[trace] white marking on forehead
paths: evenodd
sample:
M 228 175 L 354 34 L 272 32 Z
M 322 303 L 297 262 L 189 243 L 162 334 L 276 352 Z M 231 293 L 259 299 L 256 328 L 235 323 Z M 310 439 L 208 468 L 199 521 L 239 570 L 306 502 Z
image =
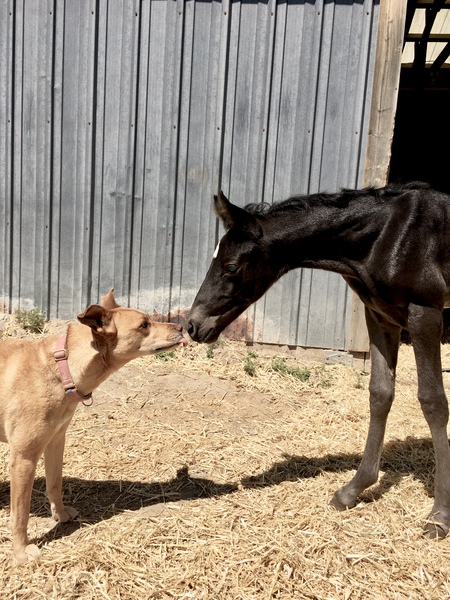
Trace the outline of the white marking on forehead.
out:
M 219 243 L 218 243 L 213 255 L 213 258 L 217 258 L 219 250 L 220 242 L 219 240 Z

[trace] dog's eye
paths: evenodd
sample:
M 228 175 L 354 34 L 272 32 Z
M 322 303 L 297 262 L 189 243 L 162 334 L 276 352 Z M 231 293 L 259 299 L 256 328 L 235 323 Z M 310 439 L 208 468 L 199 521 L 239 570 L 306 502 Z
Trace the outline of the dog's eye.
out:
M 145 329 L 149 327 L 149 323 L 148 321 L 144 321 L 140 326 L 140 328 Z

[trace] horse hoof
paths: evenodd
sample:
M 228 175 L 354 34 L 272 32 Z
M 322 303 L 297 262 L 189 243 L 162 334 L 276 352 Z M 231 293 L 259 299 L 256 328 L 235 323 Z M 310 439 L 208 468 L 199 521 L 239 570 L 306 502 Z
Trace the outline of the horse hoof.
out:
M 444 524 L 445 523 L 428 520 L 424 527 L 424 537 L 428 539 L 442 539 L 446 537 L 449 531 L 449 527 Z
M 336 510 L 341 511 L 345 511 L 345 510 L 353 508 L 355 505 L 355 503 L 349 504 L 347 504 L 341 501 L 339 497 L 339 493 L 335 491 L 335 493 L 330 501 L 330 505 L 334 507 Z

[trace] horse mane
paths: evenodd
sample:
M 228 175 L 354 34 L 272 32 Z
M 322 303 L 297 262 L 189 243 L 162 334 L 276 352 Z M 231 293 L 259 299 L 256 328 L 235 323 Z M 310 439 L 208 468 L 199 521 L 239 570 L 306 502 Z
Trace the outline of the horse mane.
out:
M 254 215 L 261 216 L 277 213 L 293 212 L 321 206 L 334 206 L 343 208 L 348 206 L 352 201 L 365 199 L 382 203 L 408 192 L 415 191 L 426 190 L 430 189 L 430 185 L 427 183 L 416 181 L 405 183 L 392 183 L 380 188 L 370 187 L 359 190 L 349 189 L 343 188 L 340 192 L 332 194 L 328 193 L 319 193 L 308 195 L 294 196 L 286 200 L 271 204 L 266 202 L 249 204 L 245 206 L 245 210 Z

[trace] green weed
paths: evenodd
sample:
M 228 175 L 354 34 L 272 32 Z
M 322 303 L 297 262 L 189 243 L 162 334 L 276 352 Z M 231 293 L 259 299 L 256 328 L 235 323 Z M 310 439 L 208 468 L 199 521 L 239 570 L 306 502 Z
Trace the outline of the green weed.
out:
M 355 381 L 354 387 L 357 389 L 364 389 L 364 384 L 362 376 L 360 372 L 356 371 L 355 370 L 356 383 Z
M 310 371 L 307 369 L 300 369 L 297 367 L 291 367 L 286 363 L 286 359 L 283 357 L 274 357 L 272 360 L 272 370 L 282 375 L 290 375 L 297 378 L 302 381 L 307 381 L 310 376 Z
M 328 388 L 332 386 L 332 383 L 330 379 L 325 366 L 320 366 L 315 369 L 316 374 L 322 377 L 321 378 L 319 385 L 324 388 Z
M 175 352 L 173 351 L 166 351 L 168 352 L 163 352 L 155 354 L 154 357 L 155 358 L 161 361 L 166 362 L 175 356 Z
M 219 339 L 209 345 L 206 350 L 206 358 L 211 359 L 214 357 L 214 350 L 221 346 L 223 343 L 222 339 L 219 338 Z
M 256 370 L 256 366 L 255 359 L 257 358 L 257 354 L 253 351 L 249 349 L 246 356 L 243 360 L 243 366 L 244 370 L 248 375 L 252 376 L 254 375 Z
M 18 323 L 21 327 L 34 333 L 42 333 L 44 329 L 45 319 L 45 314 L 38 308 L 27 310 L 17 310 L 15 313 L 15 318 Z

